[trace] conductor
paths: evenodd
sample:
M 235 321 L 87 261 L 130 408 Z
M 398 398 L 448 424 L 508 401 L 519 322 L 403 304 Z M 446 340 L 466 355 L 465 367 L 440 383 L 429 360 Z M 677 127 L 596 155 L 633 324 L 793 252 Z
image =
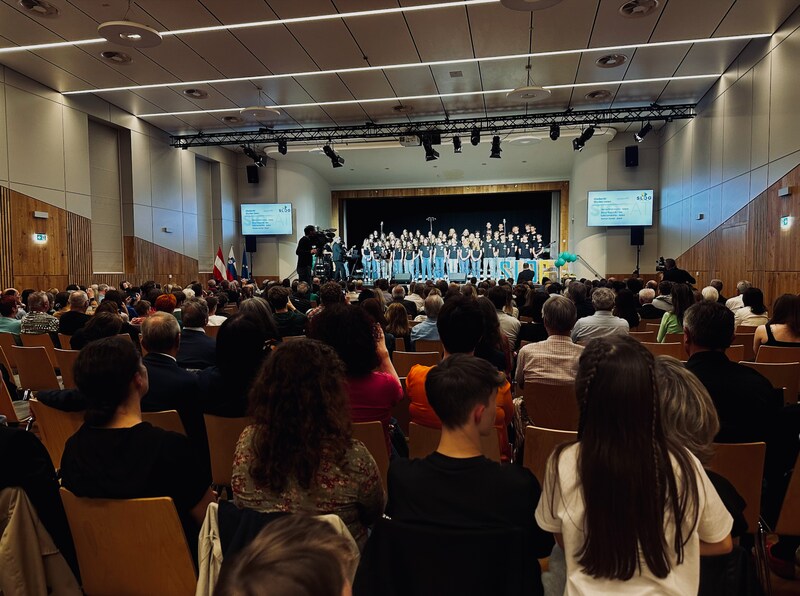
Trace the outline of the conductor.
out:
M 316 229 L 314 225 L 309 225 L 304 228 L 304 235 L 299 241 L 296 250 L 296 255 L 298 256 L 297 265 L 297 272 L 299 280 L 311 284 L 312 280 L 312 255 L 316 254 L 317 250 L 314 238 L 316 234 Z

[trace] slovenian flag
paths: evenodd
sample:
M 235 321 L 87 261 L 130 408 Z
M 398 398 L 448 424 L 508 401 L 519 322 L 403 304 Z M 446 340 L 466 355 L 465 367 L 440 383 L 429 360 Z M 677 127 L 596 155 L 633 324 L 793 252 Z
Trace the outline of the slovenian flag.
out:
M 234 253 L 232 245 L 230 248 L 228 260 L 227 265 L 227 277 L 228 281 L 232 281 L 238 279 L 238 274 L 236 268 L 236 263 Z
M 226 269 L 223 258 L 223 254 L 220 247 L 218 245 L 218 250 L 214 261 L 213 274 L 215 280 L 220 281 L 224 279 L 223 273 Z
M 241 269 L 241 276 L 243 280 L 249 280 L 250 276 L 249 271 L 247 260 L 246 250 L 243 250 L 242 264 Z

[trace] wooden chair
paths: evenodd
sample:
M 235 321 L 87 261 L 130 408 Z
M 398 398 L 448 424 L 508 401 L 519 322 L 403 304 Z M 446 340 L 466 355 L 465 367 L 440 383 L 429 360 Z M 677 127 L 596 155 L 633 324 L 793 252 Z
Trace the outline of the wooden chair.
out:
M 529 419 L 535 426 L 552 429 L 568 431 L 578 431 L 579 413 L 574 384 L 558 385 L 534 383 L 525 383 L 523 390 L 523 399 Z
M 439 340 L 426 340 L 420 339 L 415 342 L 415 349 L 420 352 L 438 352 L 440 356 L 440 359 L 444 357 L 444 350 L 442 342 Z
M 655 343 L 657 338 L 657 331 L 648 330 L 646 331 L 641 331 L 629 332 L 629 336 L 641 342 L 648 342 Z
M 13 334 L 3 332 L 5 333 L 0 333 L 0 348 L 5 354 L 6 359 L 12 368 L 16 369 L 16 363 L 11 347 L 18 345 Z M 12 370 L 9 370 L 9 374 L 11 374 Z
M 785 404 L 791 404 L 797 402 L 800 389 L 800 362 L 786 363 L 764 363 L 740 361 L 741 364 L 757 371 L 769 380 L 774 388 L 783 390 Z
M 392 356 L 392 360 L 396 371 L 399 377 L 407 377 L 410 370 L 413 366 L 418 364 L 426 366 L 436 366 L 441 360 L 441 355 L 437 352 L 409 352 L 395 351 Z
M 683 343 L 684 333 L 665 333 L 664 343 Z
M 761 345 L 758 350 L 755 361 L 761 363 L 777 363 L 800 362 L 800 347 L 778 347 Z
M 5 383 L 0 382 L 0 415 L 5 416 L 6 420 L 9 425 L 19 425 L 25 423 L 28 430 L 32 424 L 29 402 L 25 401 L 13 401 L 12 397 Z
M 655 331 L 657 335 L 660 328 L 660 323 L 645 323 L 645 327 L 644 330 L 647 331 Z M 641 323 L 639 326 L 640 330 L 641 328 Z
M 352 423 L 352 437 L 362 442 L 367 448 L 377 464 L 381 477 L 384 489 L 387 490 L 387 478 L 389 463 L 389 456 L 386 445 L 386 437 L 384 433 L 382 424 L 376 420 L 372 422 Z
M 44 347 L 26 347 L 12 346 L 11 351 L 17 364 L 21 388 L 34 391 L 57 390 L 61 388 L 54 369 Z
M 738 362 L 744 360 L 745 352 L 745 347 L 742 345 L 731 345 L 724 351 L 729 360 L 734 362 Z
M 746 334 L 736 333 L 733 340 L 732 345 L 742 345 L 744 349 L 744 360 L 751 362 L 755 360 L 755 356 L 753 334 Z
M 752 326 L 740 325 L 736 327 L 735 332 L 737 334 L 745 334 L 754 335 L 757 329 L 757 326 Z
M 155 427 L 158 427 L 168 431 L 175 432 L 186 435 L 185 429 L 178 413 L 176 410 L 163 410 L 165 411 L 147 412 L 142 412 L 142 422 L 148 422 Z
M 117 337 L 124 338 L 133 343 L 135 342 L 129 333 L 121 333 L 117 335 Z
M 50 361 L 53 368 L 57 368 L 57 363 L 54 350 L 56 349 L 49 334 L 45 333 L 43 334 L 21 334 L 20 336 L 23 346 L 28 347 L 41 347 L 45 348 L 48 358 Z
M 748 533 L 757 533 L 760 511 L 762 482 L 766 449 L 766 443 L 757 443 L 725 444 L 715 444 L 715 453 L 707 468 L 726 478 L 747 503 L 743 512 L 748 524 Z
M 0 347 L 0 362 L 6 370 L 12 383 L 16 386 L 17 385 L 17 381 L 14 376 L 14 368 L 11 363 L 9 358 L 5 352 L 11 353 L 10 348 L 4 348 Z
M 59 342 L 61 349 L 66 350 L 71 350 L 71 336 L 66 334 L 58 333 Z
M 795 536 L 800 536 L 800 457 L 799 455 L 793 473 L 786 491 L 775 529 L 775 533 L 780 535 Z
M 396 337 L 395 340 L 395 351 L 399 351 L 404 352 L 406 351 L 406 347 L 404 338 L 400 337 Z
M 88 596 L 118 594 L 137 595 L 164 594 L 190 596 L 195 594 L 197 579 L 192 557 L 172 499 L 168 497 L 133 499 L 99 499 L 79 498 L 65 488 L 60 488 L 61 496 L 74 542 L 84 591 Z
M 684 359 L 686 356 L 683 345 L 680 343 L 660 343 L 642 342 L 642 345 L 646 347 L 654 356 L 665 355 L 673 357 L 680 360 Z
M 239 418 L 227 418 L 205 414 L 204 416 L 209 448 L 211 464 L 212 484 L 219 486 L 231 486 L 232 468 L 235 450 L 239 437 L 247 425 L 252 424 L 253 420 L 249 417 Z
M 392 415 L 397 421 L 398 425 L 407 438 L 409 432 L 410 414 L 409 410 L 410 404 L 410 400 L 406 393 L 406 381 L 405 377 L 400 377 L 401 385 L 403 389 L 403 398 L 392 408 Z
M 35 399 L 30 399 L 29 403 L 31 412 L 38 428 L 41 440 L 49 454 L 55 469 L 59 469 L 66 441 L 83 425 L 84 412 L 66 412 L 45 405 Z
M 519 320 L 521 323 L 532 323 L 533 321 L 532 317 L 526 316 L 521 316 L 520 315 Z
M 577 440 L 577 431 L 565 431 L 531 426 L 527 426 L 525 430 L 525 444 L 523 465 L 533 473 L 542 485 L 543 484 L 548 459 L 556 447 L 563 443 Z
M 437 449 L 441 435 L 441 430 L 427 427 L 411 422 L 409 425 L 409 458 L 413 459 L 425 457 Z M 481 449 L 485 457 L 497 462 L 501 461 L 498 435 L 494 432 L 485 437 L 481 437 Z
M 207 336 L 217 339 L 216 338 L 220 328 L 220 326 L 212 326 L 208 325 L 204 327 Z
M 64 389 L 72 389 L 77 387 L 75 382 L 73 369 L 80 351 L 76 350 L 59 349 L 55 349 L 56 358 L 61 374 L 62 382 Z

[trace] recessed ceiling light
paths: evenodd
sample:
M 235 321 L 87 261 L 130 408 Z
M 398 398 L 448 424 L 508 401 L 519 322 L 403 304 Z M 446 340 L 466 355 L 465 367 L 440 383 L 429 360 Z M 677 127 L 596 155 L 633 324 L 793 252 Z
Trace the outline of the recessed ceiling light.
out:
M 130 47 L 145 48 L 154 47 L 160 44 L 162 40 L 161 34 L 154 29 L 142 24 L 130 21 L 109 21 L 99 25 L 97 30 L 99 35 L 110 42 Z
M 202 89 L 193 88 L 183 89 L 183 94 L 189 97 L 196 99 L 204 99 L 208 98 L 208 92 Z
M 526 102 L 526 103 L 540 101 L 551 96 L 551 90 L 538 86 L 527 86 L 515 89 L 507 93 L 507 98 L 513 100 L 520 100 Z
M 242 117 L 248 120 L 252 120 L 259 121 L 267 119 L 273 119 L 282 114 L 279 110 L 273 107 L 263 106 L 252 106 L 241 109 L 239 112 Z
M 507 8 L 520 11 L 534 11 L 549 8 L 563 1 L 564 0 L 500 0 L 502 5 Z
M 596 60 L 596 65 L 601 68 L 612 68 L 620 66 L 626 62 L 628 58 L 625 54 L 614 53 L 602 56 Z
M 18 4 L 26 11 L 35 16 L 39 17 L 54 18 L 59 16 L 60 12 L 58 8 L 45 0 L 19 0 Z
M 245 121 L 241 118 L 237 116 L 224 116 L 222 119 L 223 122 L 227 124 L 240 124 L 244 122 Z
M 639 18 L 647 16 L 656 10 L 659 5 L 659 0 L 631 0 L 626 2 L 620 7 L 619 12 L 623 17 L 630 18 Z
M 613 95 L 610 90 L 602 89 L 590 92 L 585 95 L 585 99 L 596 101 L 603 101 L 611 99 Z
M 123 52 L 113 51 L 104 51 L 100 53 L 101 58 L 106 61 L 112 63 L 116 65 L 125 65 L 131 63 L 132 57 L 128 54 Z

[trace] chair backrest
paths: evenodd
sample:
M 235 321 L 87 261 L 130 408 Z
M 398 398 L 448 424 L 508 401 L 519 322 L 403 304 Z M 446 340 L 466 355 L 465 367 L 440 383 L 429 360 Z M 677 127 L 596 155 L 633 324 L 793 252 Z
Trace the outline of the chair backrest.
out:
M 23 346 L 28 347 L 41 347 L 45 348 L 49 360 L 53 369 L 57 368 L 57 364 L 54 350 L 55 348 L 52 339 L 48 333 L 44 333 L 42 334 L 21 334 L 20 336 Z
M 11 353 L 11 348 L 4 348 L 0 347 L 0 362 L 7 371 L 9 376 L 9 380 L 16 386 L 16 381 L 14 377 L 14 371 L 9 358 L 6 353 Z
M 533 318 L 529 316 L 519 316 L 519 321 L 522 323 L 531 323 L 533 322 Z
M 40 435 L 41 440 L 49 454 L 55 469 L 59 469 L 66 441 L 83 425 L 84 412 L 66 412 L 45 405 L 34 399 L 30 399 L 30 408 Z
M 413 366 L 418 364 L 426 366 L 436 366 L 441 360 L 441 355 L 437 352 L 411 352 L 393 351 L 392 359 L 396 372 L 399 377 L 407 377 L 410 370 Z
M 20 422 L 15 410 L 12 398 L 5 383 L 0 381 L 0 415 L 5 417 L 9 424 L 15 424 Z
M 427 427 L 411 422 L 409 425 L 409 458 L 414 459 L 419 458 L 423 458 L 435 451 L 438 446 L 441 435 L 441 429 Z M 498 434 L 492 433 L 485 437 L 481 437 L 481 449 L 484 456 L 494 461 L 501 462 Z
M 800 456 L 799 454 L 788 486 L 786 491 L 781 509 L 775 529 L 775 532 L 780 535 L 791 536 L 800 536 Z
M 639 331 L 629 332 L 629 336 L 641 342 L 656 342 L 657 336 L 657 332 L 650 330 L 645 331 Z
M 398 425 L 406 437 L 409 432 L 410 414 L 409 410 L 410 404 L 410 400 L 406 393 L 406 378 L 401 376 L 400 380 L 403 391 L 403 397 L 392 409 L 392 417 L 396 419 Z
M 9 364 L 14 368 L 16 368 L 16 364 L 13 353 L 11 350 L 11 346 L 17 345 L 14 334 L 3 332 L 0 335 L 0 347 L 4 352 Z M 11 374 L 10 369 L 9 372 Z
M 757 443 L 725 444 L 714 444 L 715 452 L 711 461 L 707 467 L 727 479 L 746 502 L 744 514 L 748 524 L 748 533 L 756 533 L 760 510 L 763 472 L 766 449 L 766 442 Z
M 245 427 L 253 423 L 252 419 L 248 417 L 238 418 L 228 418 L 210 415 L 204 415 L 210 456 L 212 484 L 220 486 L 230 486 L 231 482 L 234 454 L 238 439 Z
M 169 431 L 175 432 L 186 435 L 185 429 L 178 413 L 176 410 L 163 410 L 165 411 L 147 412 L 142 412 L 142 421 L 147 422 L 156 427 Z
M 774 388 L 784 390 L 784 402 L 787 404 L 796 403 L 798 399 L 798 393 L 800 390 L 800 362 L 784 363 L 763 363 L 742 361 L 739 363 L 757 371 L 769 380 Z
M 574 383 L 560 385 L 533 383 L 525 383 L 523 391 L 523 398 L 528 417 L 535 426 L 559 430 L 574 431 L 578 430 L 579 413 Z
M 560 444 L 577 440 L 577 431 L 567 431 L 531 426 L 527 426 L 525 430 L 525 441 L 523 465 L 531 471 L 543 486 L 547 461 L 554 449 Z
M 117 337 L 125 339 L 133 343 L 135 342 L 129 333 L 121 333 L 116 336 Z
M 397 351 L 406 351 L 406 347 L 404 338 L 400 337 L 396 337 L 395 340 L 395 348 L 393 348 Z
M 781 347 L 761 345 L 758 350 L 755 361 L 762 363 L 775 363 L 800 362 L 800 347 Z
M 389 456 L 386 444 L 386 437 L 381 423 L 377 421 L 372 422 L 352 423 L 352 437 L 362 442 L 367 448 L 377 464 L 385 491 L 387 487 L 387 476 L 389 464 Z
M 684 333 L 665 333 L 664 343 L 683 343 Z
M 71 336 L 62 333 L 58 333 L 59 342 L 62 350 L 71 350 Z
M 645 326 L 644 331 L 649 331 L 647 330 L 658 332 L 660 328 L 660 323 L 645 323 Z M 639 326 L 640 330 L 641 328 L 641 323 Z
M 744 348 L 744 356 L 743 360 L 749 361 L 751 362 L 755 360 L 755 353 L 753 345 L 754 334 L 748 334 L 736 333 L 733 340 L 732 345 L 742 345 Z
M 35 391 L 56 390 L 61 388 L 45 347 L 28 347 L 12 346 L 11 351 L 17 364 L 21 388 Z
M 55 349 L 55 353 L 59 369 L 60 369 L 64 389 L 70 389 L 78 387 L 75 382 L 73 369 L 80 351 L 76 350 Z
M 736 362 L 740 361 L 745 360 L 745 349 L 744 345 L 731 345 L 724 351 L 729 360 Z
M 680 343 L 674 343 L 640 342 L 655 356 L 664 355 L 671 356 L 680 360 L 686 359 L 686 354 L 683 345 Z
M 442 342 L 439 340 L 428 340 L 420 339 L 415 342 L 415 349 L 420 352 L 438 352 L 442 359 L 444 355 L 444 350 Z
M 737 325 L 735 331 L 736 334 L 745 334 L 754 335 L 757 329 L 757 326 Z
M 74 542 L 84 590 L 87 595 L 104 594 L 165 594 L 186 596 L 195 595 L 197 579 L 191 554 L 172 499 L 168 497 L 133 499 L 94 499 L 77 497 L 65 488 L 60 488 L 61 496 Z
M 221 326 L 208 325 L 204 327 L 207 336 L 215 338 L 217 337 L 220 327 Z

